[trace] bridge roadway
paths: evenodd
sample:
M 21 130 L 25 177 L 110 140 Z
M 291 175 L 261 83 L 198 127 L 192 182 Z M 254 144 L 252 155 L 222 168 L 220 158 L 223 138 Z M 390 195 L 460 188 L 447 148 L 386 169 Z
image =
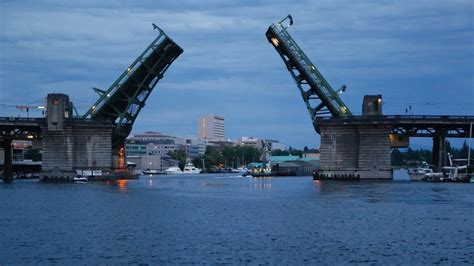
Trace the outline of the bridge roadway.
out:
M 470 127 L 474 122 L 474 116 L 462 116 L 408 115 L 383 115 L 381 116 L 357 116 L 335 117 L 319 117 L 315 118 L 316 130 L 320 133 L 320 126 L 337 126 L 346 125 L 363 126 L 372 125 L 377 126 L 386 125 L 391 127 L 391 133 L 399 136 L 414 137 L 432 137 L 434 142 L 433 149 L 434 156 L 433 161 L 438 161 L 441 165 L 441 149 L 445 138 L 470 138 Z M 5 150 L 4 175 L 4 180 L 11 178 L 12 168 L 11 141 L 16 140 L 22 140 L 41 139 L 41 127 L 45 122 L 45 118 L 0 117 L 0 146 Z
M 399 136 L 416 137 L 434 137 L 440 134 L 447 138 L 469 138 L 470 124 L 474 123 L 474 116 L 456 116 L 434 115 L 383 115 L 379 116 L 357 116 L 335 117 L 317 117 L 315 120 L 318 133 L 320 133 L 319 126 L 342 125 L 390 125 L 392 133 Z
M 46 120 L 43 118 L 32 118 L 10 117 L 0 117 L 0 142 L 3 142 L 7 140 L 13 140 L 30 139 L 34 137 L 37 138 L 41 132 L 41 125 Z

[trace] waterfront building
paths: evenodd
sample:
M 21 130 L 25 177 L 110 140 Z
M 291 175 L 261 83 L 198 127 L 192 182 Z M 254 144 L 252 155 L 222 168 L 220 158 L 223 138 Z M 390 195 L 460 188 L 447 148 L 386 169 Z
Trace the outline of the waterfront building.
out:
M 268 139 L 263 139 L 251 137 L 242 137 L 237 141 L 237 145 L 246 146 L 252 147 L 261 150 L 272 151 L 278 149 L 283 150 L 285 149 L 285 145 L 276 140 Z
M 191 158 L 196 158 L 201 156 L 205 154 L 206 148 L 206 142 L 205 140 L 197 139 L 186 139 L 186 152 L 188 157 Z
M 178 166 L 178 161 L 174 160 L 170 156 L 165 154 L 166 155 L 127 155 L 127 163 L 134 163 L 137 169 L 142 170 L 152 169 L 162 172 L 166 171 L 169 168 Z
M 225 140 L 225 130 L 224 117 L 216 115 L 201 115 L 199 119 L 199 139 L 214 141 L 219 140 Z
M 310 159 L 312 158 L 316 160 L 319 160 L 320 156 L 320 152 L 319 151 L 317 152 L 305 152 L 302 154 L 303 158 L 307 158 Z
M 157 132 L 144 132 L 146 133 L 135 134 L 126 139 L 126 148 L 127 160 L 136 164 L 138 169 L 142 170 L 151 169 L 162 171 L 164 171 L 170 167 L 176 166 L 179 164 L 168 155 L 169 151 L 174 151 L 180 149 L 185 149 L 186 145 L 186 140 L 178 137 L 167 135 Z
M 286 156 L 270 156 L 269 159 L 270 165 L 272 169 L 277 169 L 281 172 L 290 172 L 296 175 L 300 176 L 304 176 L 311 175 L 312 171 L 318 169 L 319 165 L 319 157 L 308 157 L 300 158 L 299 156 L 291 155 Z
M 225 147 L 229 147 L 236 146 L 234 142 L 229 140 L 216 140 L 212 141 L 207 141 L 207 145 L 210 146 L 211 146 L 217 149 L 224 149 Z
M 133 156 L 135 155 L 139 156 L 144 155 L 166 155 L 169 151 L 173 151 L 179 149 L 185 149 L 186 140 L 176 137 L 168 135 L 163 134 L 158 132 L 146 132 L 141 134 L 136 134 L 127 138 L 126 145 L 126 149 L 127 155 Z
M 178 162 L 172 159 L 168 154 L 170 151 L 185 150 L 188 158 L 191 159 L 204 155 L 206 148 L 206 141 L 190 138 L 182 138 L 168 135 L 157 132 L 144 132 L 146 133 L 136 134 L 127 138 L 126 147 L 127 160 L 136 164 L 138 169 L 144 170 L 149 169 L 164 171 L 170 167 L 178 166 Z

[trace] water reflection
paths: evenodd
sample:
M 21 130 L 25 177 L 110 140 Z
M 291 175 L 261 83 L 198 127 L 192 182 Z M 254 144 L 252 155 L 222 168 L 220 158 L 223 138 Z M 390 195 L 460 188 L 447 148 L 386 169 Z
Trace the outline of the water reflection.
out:
M 262 190 L 271 189 L 272 185 L 271 183 L 252 183 L 251 185 L 250 183 L 250 188 L 254 189 L 258 189 Z
M 218 183 L 208 182 L 203 182 L 200 184 L 204 187 L 209 188 L 223 188 L 226 186 L 222 183 Z
M 127 190 L 127 184 L 129 181 L 130 180 L 126 180 L 122 179 L 124 180 L 107 181 L 105 181 L 105 184 L 109 186 L 118 187 L 118 190 L 121 192 L 126 192 Z
M 126 187 L 129 180 L 119 180 L 118 179 L 117 184 L 119 188 L 119 191 L 127 191 L 127 187 Z
M 313 180 L 313 186 L 318 193 L 327 193 L 342 192 L 347 190 L 347 185 L 350 184 L 355 184 L 355 182 L 336 181 L 324 180 Z
M 360 182 L 312 181 L 311 177 L 236 178 L 230 175 L 200 175 L 195 177 L 171 176 L 143 176 L 139 179 L 89 183 L 85 185 L 63 184 L 45 184 L 34 181 L 15 180 L 11 185 L 0 185 L 0 224 L 2 228 L 0 240 L 0 264 L 39 264 L 54 263 L 67 265 L 84 264 L 238 264 L 336 264 L 404 264 L 408 261 L 414 264 L 440 264 L 467 265 L 474 260 L 472 249 L 474 196 L 470 184 L 432 184 L 420 182 Z M 84 200 L 71 202 L 71 197 Z M 114 227 L 121 230 L 106 230 Z
M 272 177 L 270 176 L 268 177 L 261 177 L 251 178 L 250 181 L 251 181 L 250 186 L 251 189 L 267 190 L 272 188 Z

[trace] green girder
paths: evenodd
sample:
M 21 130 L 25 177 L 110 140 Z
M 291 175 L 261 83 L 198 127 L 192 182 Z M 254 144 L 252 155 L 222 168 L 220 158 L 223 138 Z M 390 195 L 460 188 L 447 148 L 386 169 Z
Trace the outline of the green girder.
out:
M 319 71 L 297 44 L 286 30 L 293 22 L 291 14 L 281 21 L 270 26 L 266 32 L 266 36 L 268 40 L 275 48 L 283 60 L 288 70 L 295 81 L 307 108 L 316 130 L 316 117 L 329 114 L 336 117 L 347 116 L 352 116 L 351 112 Z M 282 23 L 289 18 L 289 25 L 286 26 Z
M 117 79 L 108 89 L 104 91 L 94 88 L 94 89 L 100 96 L 98 100 L 88 110 L 82 117 L 84 119 L 89 118 L 95 120 L 111 121 L 115 123 L 115 127 L 112 139 L 114 148 L 120 148 L 123 144 L 126 137 L 130 134 L 133 124 L 153 89 L 168 68 L 172 63 L 184 50 L 165 34 L 161 29 L 154 25 L 154 28 L 158 30 L 159 34 L 144 51 Z

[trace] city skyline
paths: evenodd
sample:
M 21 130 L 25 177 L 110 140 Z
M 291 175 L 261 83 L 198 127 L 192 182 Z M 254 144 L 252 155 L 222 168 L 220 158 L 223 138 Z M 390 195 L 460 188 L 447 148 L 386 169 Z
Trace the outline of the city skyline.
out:
M 195 122 L 201 113 L 219 113 L 227 119 L 226 134 L 231 138 L 248 135 L 277 139 L 293 147 L 318 146 L 320 137 L 315 133 L 305 107 L 293 82 L 280 59 L 263 35 L 267 27 L 291 13 L 296 23 L 289 30 L 301 47 L 336 89 L 345 83 L 349 89 L 341 96 L 353 113 L 359 114 L 364 94 L 382 94 L 384 114 L 403 114 L 410 106 L 413 114 L 448 114 L 473 115 L 473 42 L 472 5 L 470 1 L 458 1 L 454 3 L 435 3 L 423 1 L 413 1 L 409 3 L 362 1 L 357 2 L 305 1 L 290 4 L 285 1 L 270 1 L 223 3 L 212 1 L 176 3 L 164 0 L 159 6 L 148 1 L 120 4 L 85 1 L 78 3 L 23 1 L 25 2 L 3 1 L 1 5 L 0 55 L 1 59 L 0 77 L 1 83 L 0 103 L 29 104 L 42 104 L 48 92 L 68 93 L 82 114 L 97 98 L 91 87 L 107 88 L 157 34 L 152 31 L 151 23 L 155 22 L 184 49 L 183 55 L 176 61 L 156 87 L 136 122 L 133 132 L 160 131 L 183 136 L 195 131 Z M 2 114 L 6 116 L 19 114 L 17 110 L 0 107 Z M 29 17 L 19 21 L 18 17 Z

